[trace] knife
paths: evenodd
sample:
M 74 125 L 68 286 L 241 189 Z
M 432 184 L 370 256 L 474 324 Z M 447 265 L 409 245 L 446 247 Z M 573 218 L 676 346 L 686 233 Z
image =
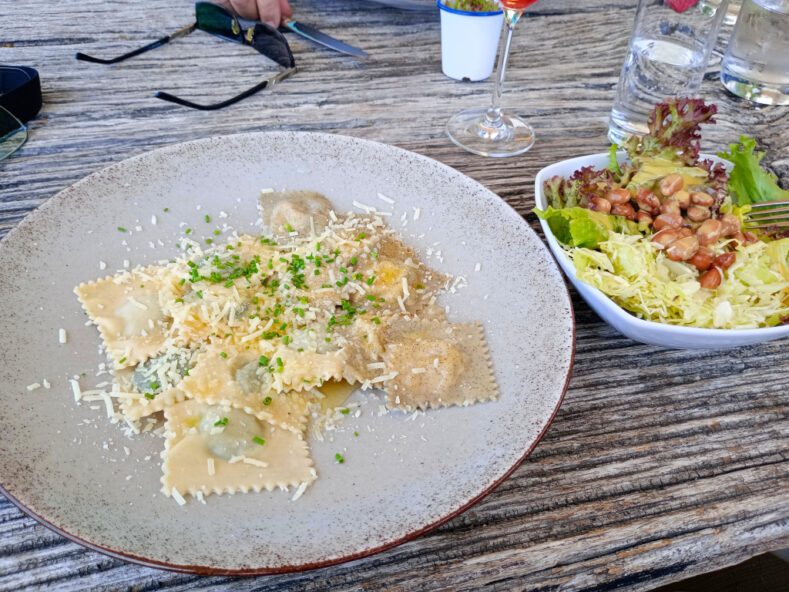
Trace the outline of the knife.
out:
M 306 24 L 294 20 L 286 19 L 279 30 L 292 31 L 312 41 L 345 54 L 356 56 L 365 56 L 369 55 L 367 52 L 345 43 L 326 34 Z

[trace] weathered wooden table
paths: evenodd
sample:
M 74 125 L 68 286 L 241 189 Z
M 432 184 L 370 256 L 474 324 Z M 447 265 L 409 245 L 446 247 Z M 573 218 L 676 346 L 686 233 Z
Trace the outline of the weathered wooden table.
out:
M 417 589 L 643 590 L 741 561 L 758 553 L 789 546 L 789 349 L 787 340 L 731 351 L 671 351 L 631 342 L 606 325 L 574 294 L 577 323 L 577 358 L 566 399 L 546 437 L 527 461 L 486 499 L 436 531 L 376 556 L 308 573 L 246 579 L 204 578 L 138 567 L 83 549 L 37 524 L 3 499 L 0 503 L 0 589 L 125 589 L 306 590 Z M 72 56 L 79 49 L 112 56 L 191 22 L 193 7 L 188 0 L 151 3 L 89 0 L 56 3 L 32 0 L 0 3 L 0 63 L 32 65 L 41 71 L 45 105 L 23 150 L 0 164 L 0 233 L 4 233 L 58 190 L 110 163 L 174 142 L 251 130 L 311 130 L 336 132 L 390 143 L 433 157 L 479 180 L 518 209 L 536 229 L 532 184 L 537 169 L 558 159 L 605 150 L 607 117 L 633 17 L 633 0 L 544 0 L 533 6 L 516 33 L 504 102 L 531 119 L 539 137 L 533 149 L 521 157 L 495 160 L 470 155 L 453 146 L 443 134 L 444 122 L 454 111 L 486 103 L 490 85 L 453 82 L 441 74 L 437 9 L 410 13 L 356 0 L 293 0 L 298 17 L 371 52 L 364 62 L 290 38 L 301 71 L 277 88 L 219 112 L 197 112 L 153 99 L 154 90 L 169 90 L 188 97 L 222 99 L 257 82 L 269 68 L 257 53 L 199 32 L 115 67 L 78 63 Z M 706 129 L 704 145 L 711 151 L 744 132 L 758 139 L 785 185 L 789 180 L 789 108 L 755 108 L 724 93 L 712 64 L 704 86 L 704 95 L 719 106 L 718 124 Z

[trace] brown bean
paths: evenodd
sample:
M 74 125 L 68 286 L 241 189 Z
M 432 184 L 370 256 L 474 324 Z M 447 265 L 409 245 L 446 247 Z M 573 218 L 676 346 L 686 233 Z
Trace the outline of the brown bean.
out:
M 648 227 L 652 226 L 653 222 L 653 218 L 650 215 L 643 211 L 637 211 L 636 214 L 636 220 L 640 225 Z
M 678 202 L 674 199 L 668 199 L 661 204 L 661 214 L 668 214 L 681 215 L 681 210 Z
M 721 272 L 717 268 L 713 267 L 708 270 L 700 277 L 699 282 L 702 288 L 709 289 L 716 289 L 720 285 L 722 278 Z
M 658 249 L 662 250 L 666 248 L 679 237 L 676 230 L 669 228 L 667 228 L 653 235 L 651 240 Z
M 715 257 L 714 261 L 714 265 L 724 270 L 729 268 L 736 260 L 736 253 L 732 252 L 727 252 L 722 254 Z
M 611 202 L 604 198 L 598 197 L 594 197 L 589 200 L 588 209 L 595 211 L 597 211 L 608 214 L 611 210 Z
M 709 207 L 713 205 L 715 200 L 712 196 L 704 192 L 694 192 L 690 194 L 690 200 L 693 204 L 705 207 Z
M 690 194 L 684 190 L 680 190 L 675 193 L 673 197 L 678 203 L 681 209 L 687 209 L 690 204 Z
M 673 228 L 677 229 L 681 227 L 683 223 L 681 215 L 661 214 L 654 219 L 654 228 L 657 230 L 661 230 L 664 228 Z
M 659 189 L 663 196 L 667 197 L 672 195 L 683 188 L 684 182 L 683 177 L 679 174 L 675 173 L 667 175 L 660 183 Z
M 746 243 L 753 243 L 758 241 L 758 237 L 752 232 L 748 231 L 743 232 L 743 233 Z
M 656 195 L 651 191 L 643 187 L 639 187 L 636 192 L 636 201 L 640 209 L 654 216 L 660 213 L 660 202 Z
M 714 244 L 721 238 L 723 225 L 719 220 L 713 219 L 707 219 L 696 230 L 696 235 L 701 245 L 706 246 Z
M 694 222 L 701 222 L 711 217 L 711 213 L 708 208 L 697 205 L 691 205 L 687 210 L 686 214 L 689 219 Z
M 613 204 L 611 210 L 611 214 L 624 217 L 631 221 L 636 219 L 636 213 L 634 207 L 629 203 L 622 204 Z
M 746 241 L 744 234 L 741 232 L 737 232 L 731 237 L 738 247 L 739 246 L 745 245 Z
M 613 189 L 608 195 L 607 198 L 613 205 L 620 204 L 624 204 L 629 202 L 631 198 L 631 194 L 630 191 L 624 188 Z
M 710 268 L 713 263 L 714 257 L 714 252 L 708 248 L 703 246 L 687 261 L 696 267 L 700 271 L 704 271 Z
M 693 236 L 693 232 L 690 227 L 684 226 L 678 230 L 678 232 L 679 238 L 683 238 L 689 236 Z
M 738 217 L 732 214 L 727 213 L 722 215 L 720 219 L 723 226 L 722 232 L 723 236 L 727 237 L 735 234 L 740 231 L 740 221 Z
M 674 261 L 686 261 L 690 259 L 695 255 L 699 248 L 699 244 L 697 239 L 694 235 L 688 237 L 680 238 L 669 245 L 666 250 L 668 257 Z

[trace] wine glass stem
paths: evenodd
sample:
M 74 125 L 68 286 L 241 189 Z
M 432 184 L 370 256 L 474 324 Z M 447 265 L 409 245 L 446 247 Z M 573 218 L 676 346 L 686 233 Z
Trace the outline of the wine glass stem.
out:
M 504 8 L 504 25 L 501 36 L 499 52 L 499 59 L 492 97 L 491 101 L 491 105 L 486 114 L 487 124 L 493 127 L 499 127 L 503 125 L 500 105 L 503 86 L 513 31 L 515 26 L 523 11 L 519 10 Z

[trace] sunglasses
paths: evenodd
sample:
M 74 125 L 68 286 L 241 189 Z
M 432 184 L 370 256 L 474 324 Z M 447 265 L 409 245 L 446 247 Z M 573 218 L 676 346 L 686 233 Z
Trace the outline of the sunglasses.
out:
M 0 65 L 0 160 L 9 156 L 21 147 L 28 138 L 28 130 L 25 123 L 37 115 L 42 105 L 41 87 L 38 72 L 32 68 L 21 66 L 12 66 Z
M 209 2 L 197 2 L 195 6 L 196 22 L 140 48 L 110 59 L 97 58 L 80 52 L 75 55 L 76 59 L 93 63 L 108 64 L 118 63 L 156 48 L 191 33 L 196 29 L 201 30 L 224 39 L 250 46 L 275 62 L 286 70 L 227 100 L 217 103 L 205 105 L 183 99 L 166 92 L 156 92 L 156 98 L 200 110 L 216 110 L 233 104 L 279 82 L 296 71 L 295 60 L 284 36 L 276 29 L 265 23 L 259 23 L 244 30 L 235 15 L 223 7 Z

